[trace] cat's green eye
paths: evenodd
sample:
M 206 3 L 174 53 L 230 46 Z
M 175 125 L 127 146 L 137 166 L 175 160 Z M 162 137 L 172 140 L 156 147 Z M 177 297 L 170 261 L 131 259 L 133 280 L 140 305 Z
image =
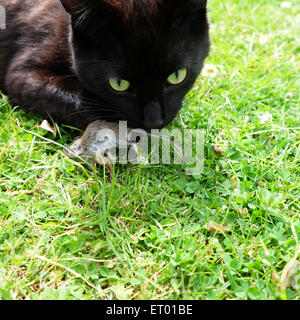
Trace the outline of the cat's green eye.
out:
M 177 70 L 177 71 L 173 73 L 168 77 L 167 81 L 169 84 L 176 85 L 180 84 L 186 79 L 187 75 L 187 69 L 185 68 L 183 69 Z
M 130 82 L 127 81 L 127 80 L 115 78 L 116 77 L 113 77 L 109 79 L 109 83 L 112 88 L 116 91 L 120 92 L 124 92 L 128 90 L 130 87 Z

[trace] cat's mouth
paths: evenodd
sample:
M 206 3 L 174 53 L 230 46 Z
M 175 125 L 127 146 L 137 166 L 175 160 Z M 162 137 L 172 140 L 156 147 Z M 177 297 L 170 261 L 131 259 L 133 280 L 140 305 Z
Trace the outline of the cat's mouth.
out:
M 147 130 L 156 129 L 162 129 L 165 125 L 164 126 L 165 121 L 162 119 L 156 119 L 151 121 L 149 120 L 144 120 L 142 124 L 143 124 L 143 128 Z
M 127 122 L 127 126 L 131 128 L 138 129 L 142 129 L 148 131 L 150 131 L 154 129 L 158 129 L 158 130 L 162 129 L 168 125 L 171 121 L 168 121 L 168 122 L 161 119 L 162 120 L 152 121 L 131 121 L 133 120 L 123 118 L 113 122 L 118 122 L 123 121 Z

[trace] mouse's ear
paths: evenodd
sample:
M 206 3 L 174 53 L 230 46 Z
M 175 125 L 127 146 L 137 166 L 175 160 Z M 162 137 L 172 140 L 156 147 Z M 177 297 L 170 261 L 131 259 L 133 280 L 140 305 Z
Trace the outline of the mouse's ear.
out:
M 83 139 L 79 138 L 75 140 L 75 141 L 70 147 L 66 146 L 65 145 L 64 152 L 68 157 L 72 159 L 76 157 L 77 156 L 81 156 L 83 154 L 83 150 L 81 140 Z

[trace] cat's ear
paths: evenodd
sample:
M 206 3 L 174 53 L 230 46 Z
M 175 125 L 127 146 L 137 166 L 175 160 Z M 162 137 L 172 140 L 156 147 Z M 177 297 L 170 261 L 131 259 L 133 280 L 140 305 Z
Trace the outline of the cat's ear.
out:
M 87 9 L 91 8 L 97 1 L 96 1 L 92 0 L 60 0 L 62 4 L 66 11 L 72 15 Z M 99 2 L 101 1 L 98 0 L 98 1 Z
M 202 9 L 207 7 L 207 0 L 188 0 L 184 2 L 188 5 L 196 6 L 194 7 L 198 8 L 202 8 Z
M 161 2 L 167 4 L 167 7 L 172 11 L 175 16 L 176 17 L 181 18 L 185 18 L 189 20 L 197 22 L 198 21 L 204 21 L 206 17 L 207 9 L 207 0 L 183 0 L 185 1 L 179 0 L 162 0 L 165 2 Z
M 75 12 L 81 6 L 84 1 L 78 0 L 60 0 L 62 4 L 65 9 L 65 10 L 71 14 Z
M 163 6 L 168 9 L 172 13 L 173 17 L 181 18 L 185 18 L 192 21 L 196 21 L 206 16 L 207 10 L 207 0 L 161 0 L 162 6 Z
M 110 16 L 109 8 L 105 0 L 59 0 L 67 12 L 71 15 L 72 19 L 72 25 L 74 30 L 85 30 L 90 27 L 95 25 L 102 26 L 107 22 L 107 17 Z M 97 19 L 93 18 L 97 17 Z
M 171 10 L 176 11 L 182 11 L 182 13 L 189 13 L 187 12 L 195 13 L 200 11 L 202 12 L 206 12 L 207 4 L 207 0 L 183 0 L 185 1 L 179 0 L 162 0 L 162 4 L 166 4 Z
M 205 9 L 207 6 L 207 0 L 183 0 L 185 1 L 179 0 L 161 0 L 162 4 L 166 4 L 173 7 L 174 8 L 179 8 L 179 7 L 199 9 Z

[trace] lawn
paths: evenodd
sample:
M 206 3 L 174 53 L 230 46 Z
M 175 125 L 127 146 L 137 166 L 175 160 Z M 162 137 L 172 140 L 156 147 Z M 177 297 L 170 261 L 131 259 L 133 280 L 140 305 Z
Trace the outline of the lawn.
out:
M 43 119 L 28 114 L 18 107 L 11 106 L 5 96 L 0 99 L 0 299 L 291 299 L 300 300 L 300 267 L 295 267 L 300 250 L 300 130 L 300 4 L 298 0 L 290 1 L 291 6 L 284 5 L 278 0 L 243 1 L 233 0 L 222 1 L 212 0 L 208 2 L 211 25 L 212 49 L 206 64 L 211 65 L 209 74 L 202 74 L 192 91 L 186 97 L 183 109 L 171 127 L 205 130 L 205 165 L 202 175 L 189 176 L 182 172 L 175 176 L 177 165 L 161 166 L 116 165 L 112 179 L 101 166 L 92 172 L 64 155 L 61 145 L 71 142 L 75 132 L 60 126 L 56 138 L 51 133 L 37 127 Z M 214 231 L 208 226 L 213 222 L 229 228 Z M 291 281 L 287 281 L 286 270 L 295 275 Z

